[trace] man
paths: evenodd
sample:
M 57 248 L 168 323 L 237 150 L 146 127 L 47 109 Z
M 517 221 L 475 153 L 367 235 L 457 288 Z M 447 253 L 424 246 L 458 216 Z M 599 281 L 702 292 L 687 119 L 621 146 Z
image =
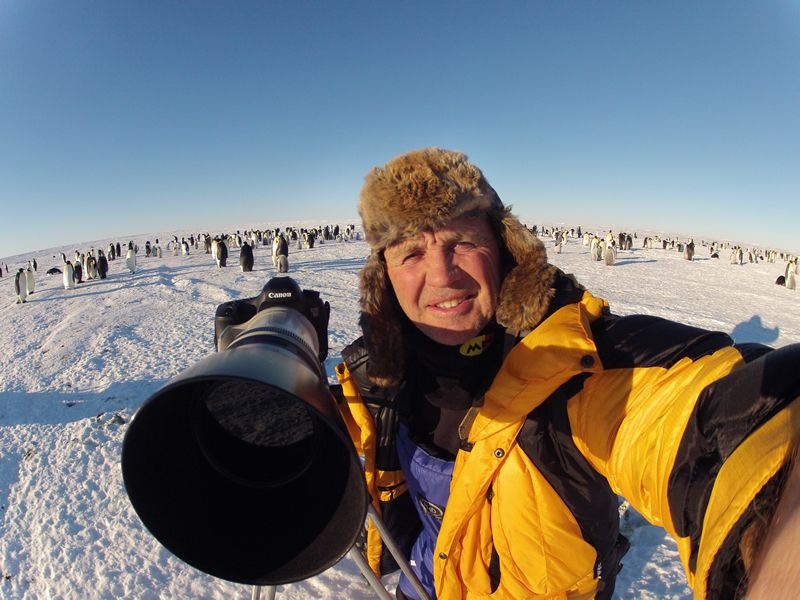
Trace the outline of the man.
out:
M 644 516 L 673 535 L 697 598 L 732 598 L 745 589 L 769 513 L 779 497 L 800 431 L 799 344 L 777 350 L 754 344 L 735 345 L 729 336 L 647 316 L 614 317 L 607 303 L 547 262 L 545 249 L 503 204 L 479 170 L 461 153 L 432 148 L 403 154 L 367 175 L 358 207 L 372 252 L 361 273 L 362 337 L 345 349 L 337 371 L 345 401 L 339 405 L 357 447 L 364 454 L 366 479 L 375 503 L 432 598 L 609 598 L 628 542 L 618 532 L 617 494 L 625 497 Z M 384 573 L 395 567 L 375 530 L 368 530 L 367 557 L 375 572 Z M 409 582 L 401 576 L 397 597 L 418 597 Z

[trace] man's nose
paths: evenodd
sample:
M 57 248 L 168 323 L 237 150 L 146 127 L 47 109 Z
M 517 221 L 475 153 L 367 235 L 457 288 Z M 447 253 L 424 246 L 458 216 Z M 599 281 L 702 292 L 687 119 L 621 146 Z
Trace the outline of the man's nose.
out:
M 455 263 L 453 253 L 445 251 L 437 251 L 427 253 L 427 282 L 433 285 L 445 286 L 453 279 L 459 268 Z

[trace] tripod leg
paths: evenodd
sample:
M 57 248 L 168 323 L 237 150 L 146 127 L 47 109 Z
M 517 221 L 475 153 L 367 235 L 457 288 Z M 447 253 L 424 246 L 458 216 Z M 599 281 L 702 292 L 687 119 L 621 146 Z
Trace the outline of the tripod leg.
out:
M 364 556 L 356 546 L 353 546 L 349 552 L 349 556 L 353 559 L 362 574 L 367 580 L 373 590 L 381 600 L 393 600 L 392 596 L 385 588 L 382 583 L 369 566 Z
M 276 595 L 276 586 L 265 586 L 265 593 L 264 600 L 274 600 Z M 262 587 L 257 585 L 252 587 L 251 600 L 261 600 L 261 593 Z

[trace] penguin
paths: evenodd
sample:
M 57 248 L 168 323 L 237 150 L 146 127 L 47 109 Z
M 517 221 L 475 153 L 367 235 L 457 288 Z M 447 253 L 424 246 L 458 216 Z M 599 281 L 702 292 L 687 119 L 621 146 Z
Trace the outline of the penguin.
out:
M 35 283 L 34 272 L 30 265 L 25 271 L 25 282 L 26 290 L 28 295 L 33 295 L 35 287 Z
M 20 268 L 15 275 L 15 291 L 17 295 L 17 304 L 25 303 L 27 295 L 27 289 L 25 280 L 24 269 Z
M 63 282 L 64 288 L 68 290 L 76 287 L 75 277 L 75 273 L 72 265 L 70 261 L 66 261 L 64 265 L 63 278 Z
M 98 250 L 97 271 L 100 279 L 106 279 L 108 271 L 108 262 L 102 250 Z
M 98 279 L 97 262 L 94 256 L 91 253 L 86 256 L 86 262 L 84 267 L 87 280 Z
M 281 233 L 274 238 L 272 247 L 273 255 L 273 262 L 274 266 L 279 268 L 279 272 L 283 273 L 288 272 L 288 244 L 285 238 Z M 286 258 L 285 262 L 287 270 L 283 271 L 280 270 L 279 261 L 279 256 L 285 256 Z
M 48 268 L 47 275 L 51 275 L 62 274 L 62 270 L 56 267 L 53 267 L 49 269 Z
M 247 242 L 243 242 L 240 250 L 240 254 L 239 261 L 242 272 L 251 272 L 253 268 L 254 258 L 253 251 L 251 247 Z
M 111 261 L 115 260 L 116 256 L 116 253 L 115 248 L 113 244 L 109 244 L 107 250 L 107 260 Z
M 72 265 L 73 275 L 73 280 L 75 284 L 83 283 L 83 270 L 82 266 L 80 262 L 76 262 Z
M 117 257 L 121 257 L 122 253 L 121 252 L 121 246 L 119 242 L 117 242 L 116 245 L 116 255 Z
M 136 256 L 134 251 L 132 247 L 129 247 L 127 251 L 126 260 L 126 265 L 132 275 L 136 270 Z
M 162 259 L 162 250 L 160 245 L 156 245 L 155 248 L 156 257 L 160 259 L 161 257 Z
M 218 268 L 225 267 L 228 255 L 227 246 L 223 240 L 219 240 L 217 244 L 216 256 L 216 260 Z
M 615 263 L 616 255 L 616 248 L 612 239 L 612 243 L 607 244 L 603 252 L 603 258 L 605 265 L 610 266 Z
M 34 258 L 32 262 L 34 272 L 38 270 L 38 267 L 36 259 Z
M 695 246 L 693 240 L 690 240 L 684 247 L 683 251 L 683 255 L 684 259 L 689 261 L 693 261 Z
M 150 257 L 151 255 L 151 245 L 149 240 L 147 240 L 145 244 L 145 257 Z

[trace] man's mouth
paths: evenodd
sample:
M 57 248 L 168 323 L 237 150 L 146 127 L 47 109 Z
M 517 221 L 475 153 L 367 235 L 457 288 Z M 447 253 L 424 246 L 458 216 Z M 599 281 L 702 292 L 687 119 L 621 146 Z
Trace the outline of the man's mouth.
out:
M 454 308 L 467 301 L 473 298 L 473 296 L 466 296 L 464 297 L 447 299 L 440 302 L 434 304 L 435 307 L 441 309 L 450 309 Z

